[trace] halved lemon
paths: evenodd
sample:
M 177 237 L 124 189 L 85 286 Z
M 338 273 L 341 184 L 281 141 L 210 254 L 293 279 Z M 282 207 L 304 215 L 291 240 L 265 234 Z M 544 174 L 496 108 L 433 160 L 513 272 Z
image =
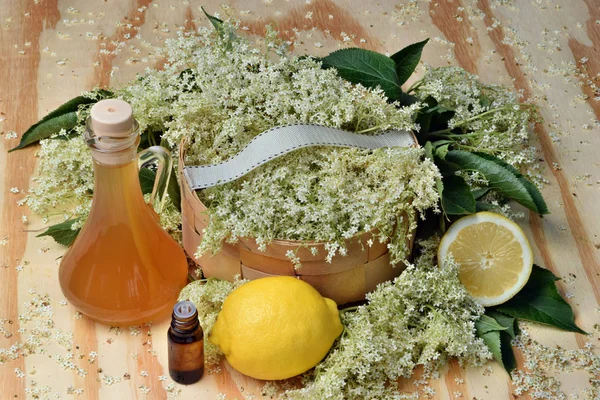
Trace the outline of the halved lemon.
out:
M 471 295 L 479 302 L 486 307 L 500 304 L 506 302 L 521 290 L 528 280 L 532 270 L 533 256 L 531 248 L 525 235 L 519 226 L 512 221 L 499 214 L 488 212 L 481 212 L 464 217 L 453 223 L 441 240 L 438 250 L 438 259 L 440 264 L 450 253 L 459 266 L 459 276 L 461 281 Z

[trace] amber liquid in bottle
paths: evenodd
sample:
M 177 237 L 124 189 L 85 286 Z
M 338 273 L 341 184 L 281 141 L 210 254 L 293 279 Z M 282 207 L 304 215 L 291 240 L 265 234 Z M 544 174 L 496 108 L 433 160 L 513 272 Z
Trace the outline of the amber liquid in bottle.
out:
M 204 351 L 203 330 L 199 324 L 197 311 L 192 302 L 186 301 L 181 301 L 176 304 L 173 310 L 171 326 L 168 331 L 168 350 L 169 372 L 172 379 L 177 382 L 185 385 L 197 382 L 202 376 L 204 372 Z
M 119 158 L 117 163 L 114 158 L 105 158 L 112 162 L 102 163 L 94 159 L 95 184 L 92 207 L 88 219 L 72 246 L 63 257 L 59 271 L 59 279 L 62 291 L 69 301 L 83 313 L 96 320 L 110 325 L 132 325 L 167 316 L 177 298 L 179 291 L 187 283 L 187 260 L 180 246 L 161 228 L 158 217 L 152 208 L 144 201 L 139 181 L 139 171 L 136 150 L 139 140 L 135 140 L 125 151 L 131 157 Z

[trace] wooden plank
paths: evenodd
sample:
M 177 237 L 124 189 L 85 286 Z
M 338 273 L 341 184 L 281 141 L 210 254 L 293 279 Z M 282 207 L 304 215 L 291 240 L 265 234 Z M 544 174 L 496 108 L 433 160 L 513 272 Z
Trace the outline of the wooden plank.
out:
M 561 292 L 568 293 L 581 327 L 592 332 L 600 299 L 600 216 L 600 204 L 597 200 L 600 178 L 599 127 L 596 121 L 600 116 L 596 75 L 600 72 L 600 8 L 594 0 L 559 0 L 552 2 L 515 2 L 505 5 L 489 0 L 441 0 L 429 2 L 380 2 L 316 0 L 309 2 L 264 1 L 228 3 L 232 8 L 223 8 L 220 2 L 209 0 L 202 3 L 209 12 L 236 15 L 251 34 L 263 35 L 265 23 L 272 22 L 289 40 L 298 28 L 295 52 L 323 55 L 339 47 L 344 36 L 350 44 L 390 53 L 410 43 L 432 37 L 424 52 L 424 59 L 432 65 L 460 65 L 488 82 L 509 84 L 540 105 L 546 123 L 536 126 L 535 135 L 549 185 L 543 190 L 552 213 L 542 218 L 530 215 L 521 223 L 532 243 L 536 260 L 566 280 L 558 284 Z M 0 9 L 0 117 L 7 119 L 0 124 L 0 189 L 0 317 L 13 321 L 0 325 L 13 335 L 7 338 L 0 334 L 0 349 L 26 340 L 26 334 L 19 334 L 18 314 L 27 311 L 26 302 L 39 295 L 48 294 L 54 313 L 53 333 L 74 334 L 68 347 L 51 338 L 43 343 L 47 353 L 28 356 L 0 365 L 0 392 L 20 398 L 47 397 L 80 389 L 85 399 L 169 398 L 174 392 L 164 389 L 171 381 L 158 378 L 167 375 L 165 332 L 169 321 L 158 321 L 152 326 L 116 331 L 81 318 L 70 305 L 60 305 L 63 298 L 57 283 L 57 259 L 65 249 L 34 236 L 43 226 L 40 219 L 15 203 L 24 195 L 11 193 L 10 188 L 28 189 L 35 165 L 34 149 L 9 154 L 5 152 L 19 141 L 2 139 L 11 129 L 21 133 L 42 115 L 83 90 L 127 82 L 147 66 L 161 65 L 164 60 L 152 56 L 135 35 L 139 32 L 148 41 L 159 44 L 179 31 L 208 25 L 196 1 L 140 0 L 125 2 L 77 2 L 73 0 L 5 1 Z M 482 399 L 512 398 L 513 389 L 505 373 L 494 363 L 492 372 L 484 374 L 484 369 L 462 369 L 452 362 L 440 379 L 430 383 L 439 399 L 463 397 Z M 208 375 L 197 385 L 181 388 L 180 398 L 215 398 L 219 392 L 238 399 L 253 393 L 259 396 L 263 383 L 244 377 L 222 362 L 222 374 Z M 532 328 L 532 336 L 544 343 L 575 349 L 583 347 L 589 338 L 544 328 Z M 569 394 L 587 386 L 586 376 L 558 374 Z M 67 357 L 72 351 L 74 371 L 56 357 Z M 107 54 L 103 49 L 114 50 L 119 40 L 126 44 L 118 54 Z M 22 214 L 30 220 L 28 226 L 21 223 Z M 407 390 L 414 390 L 412 380 L 406 382 Z M 15 367 L 27 375 L 18 378 Z M 90 363 L 90 353 L 99 353 Z M 558 131 L 565 132 L 557 142 Z M 78 367 L 88 375 L 77 374 Z

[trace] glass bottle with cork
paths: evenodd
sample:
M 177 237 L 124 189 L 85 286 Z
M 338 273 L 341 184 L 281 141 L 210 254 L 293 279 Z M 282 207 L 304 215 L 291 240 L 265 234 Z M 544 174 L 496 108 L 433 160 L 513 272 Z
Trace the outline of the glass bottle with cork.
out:
M 122 100 L 110 99 L 100 101 L 93 106 L 87 124 L 85 139 L 90 148 L 94 166 L 94 189 L 92 205 L 88 219 L 74 242 L 62 259 L 59 270 L 60 286 L 67 299 L 84 314 L 100 322 L 112 325 L 133 325 L 166 316 L 177 299 L 178 293 L 187 281 L 187 259 L 182 249 L 161 227 L 157 213 L 162 207 L 172 166 L 172 160 L 167 150 L 159 146 L 151 147 L 138 153 L 137 149 L 140 141 L 139 126 L 133 118 L 131 106 Z M 154 162 L 158 162 L 155 185 L 150 200 L 155 209 L 144 201 L 139 181 L 139 167 Z

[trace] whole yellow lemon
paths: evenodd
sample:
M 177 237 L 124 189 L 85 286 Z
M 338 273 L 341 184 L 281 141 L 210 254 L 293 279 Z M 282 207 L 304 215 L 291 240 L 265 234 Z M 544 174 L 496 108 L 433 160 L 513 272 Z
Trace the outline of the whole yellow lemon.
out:
M 226 299 L 208 339 L 220 348 L 233 368 L 244 374 L 257 379 L 272 380 L 286 379 L 302 373 L 315 366 L 327 353 L 335 340 L 343 330 L 336 304 L 333 300 L 321 296 L 317 290 L 307 283 L 293 277 L 269 277 L 251 281 L 234 290 Z

